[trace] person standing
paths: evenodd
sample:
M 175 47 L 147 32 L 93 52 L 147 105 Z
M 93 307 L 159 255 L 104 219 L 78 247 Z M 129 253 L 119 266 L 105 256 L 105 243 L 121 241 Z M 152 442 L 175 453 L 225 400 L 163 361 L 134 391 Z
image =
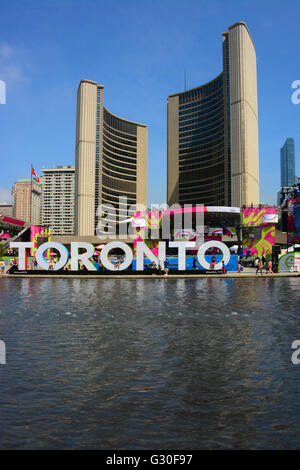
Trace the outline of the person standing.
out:
M 5 263 L 3 259 L 0 264 L 1 272 L 2 275 L 6 274 L 5 273 Z
M 222 272 L 223 274 L 227 274 L 226 268 L 225 265 L 224 260 L 222 260 Z
M 160 260 L 159 259 L 158 268 L 158 274 L 161 275 L 163 270 L 164 270 L 164 263 Z
M 272 266 L 272 262 L 270 258 L 269 261 L 267 263 L 267 272 L 269 273 L 273 273 Z
M 194 254 L 193 261 L 193 270 L 198 270 L 196 257 Z
M 215 256 L 212 256 L 211 261 L 211 269 L 214 270 L 216 265 L 216 260 Z
M 260 272 L 262 276 L 262 262 L 260 258 L 259 258 L 256 271 L 256 275 L 259 271 Z

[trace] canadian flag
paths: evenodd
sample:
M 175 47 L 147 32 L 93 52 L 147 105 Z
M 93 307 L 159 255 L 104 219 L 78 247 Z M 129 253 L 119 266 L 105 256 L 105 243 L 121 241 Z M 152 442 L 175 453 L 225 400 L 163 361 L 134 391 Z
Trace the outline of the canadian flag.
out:
M 34 176 L 36 181 L 39 182 L 39 178 L 37 176 L 33 167 L 32 168 L 32 176 Z

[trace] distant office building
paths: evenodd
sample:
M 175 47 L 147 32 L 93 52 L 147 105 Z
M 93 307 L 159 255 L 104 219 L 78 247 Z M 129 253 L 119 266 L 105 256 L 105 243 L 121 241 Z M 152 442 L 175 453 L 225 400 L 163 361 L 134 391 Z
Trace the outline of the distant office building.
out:
M 278 191 L 277 194 L 277 206 L 280 206 L 281 204 L 281 198 L 282 194 L 281 196 L 281 191 Z
M 0 215 L 4 215 L 10 217 L 12 216 L 12 204 L 2 203 L 0 203 Z
M 259 166 L 256 54 L 252 38 L 245 23 L 239 21 L 222 34 L 223 50 L 223 72 L 210 82 L 190 90 L 168 96 L 168 137 L 167 141 L 168 165 L 167 197 L 169 206 L 174 203 L 187 204 L 201 204 L 215 206 L 239 206 L 259 203 Z
M 37 182 L 33 179 L 27 178 L 29 179 L 19 179 L 15 184 L 12 189 L 12 215 L 16 218 L 30 223 L 33 225 L 40 225 L 41 194 L 41 184 Z
M 74 207 L 75 185 L 75 166 L 58 166 L 55 168 L 47 169 L 43 169 L 42 209 L 42 225 L 51 228 L 51 235 L 74 235 Z
M 280 150 L 281 177 L 281 187 L 293 186 L 296 182 L 295 171 L 295 143 L 293 138 L 287 138 L 283 146 Z
M 77 236 L 95 235 L 97 227 L 101 230 L 101 221 L 97 211 L 98 205 L 111 205 L 118 208 L 119 196 L 127 196 L 127 201 L 116 214 L 116 223 L 124 221 L 134 213 L 126 213 L 130 205 L 139 204 L 147 205 L 147 127 L 143 124 L 131 122 L 114 115 L 104 107 L 103 102 L 104 87 L 96 82 L 82 79 L 79 86 L 77 97 L 76 154 L 75 211 L 75 232 Z

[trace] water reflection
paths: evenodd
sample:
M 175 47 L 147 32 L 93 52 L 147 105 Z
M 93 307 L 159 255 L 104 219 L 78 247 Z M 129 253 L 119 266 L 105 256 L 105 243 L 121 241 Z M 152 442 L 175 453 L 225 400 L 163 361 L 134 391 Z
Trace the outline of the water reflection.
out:
M 0 338 L 7 343 L 7 366 L 0 368 L 0 448 L 149 448 L 153 449 L 240 448 L 297 448 L 300 434 L 298 403 L 299 369 L 290 363 L 291 341 L 300 338 L 298 315 L 300 295 L 295 279 L 149 279 L 136 280 L 124 279 L 91 280 L 77 279 L 58 280 L 0 279 Z

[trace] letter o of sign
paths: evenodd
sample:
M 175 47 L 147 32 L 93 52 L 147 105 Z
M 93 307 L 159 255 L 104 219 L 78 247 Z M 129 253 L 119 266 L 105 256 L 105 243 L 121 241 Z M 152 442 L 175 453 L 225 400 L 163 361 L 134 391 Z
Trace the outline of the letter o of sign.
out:
M 228 248 L 224 243 L 217 241 L 209 241 L 201 245 L 198 251 L 197 256 L 199 263 L 203 268 L 208 270 L 210 269 L 210 265 L 205 259 L 205 252 L 210 248 L 219 248 L 221 251 L 223 255 L 223 260 L 226 266 L 230 259 L 230 252 Z M 216 264 L 215 269 L 221 269 L 222 267 L 222 263 L 220 260 L 220 262 Z
M 60 259 L 55 265 L 54 269 L 55 271 L 60 269 L 64 267 L 64 266 L 68 260 L 69 254 L 67 248 L 62 244 L 58 242 L 46 242 L 40 246 L 36 252 L 36 259 L 38 264 L 41 268 L 45 270 L 49 270 L 49 262 L 45 261 L 43 256 L 45 251 L 49 249 L 55 249 L 59 251 L 60 255 Z
M 116 271 L 120 270 L 121 271 L 127 269 L 130 265 L 132 263 L 133 255 L 131 248 L 125 243 L 116 241 L 117 242 L 111 242 L 106 245 L 102 248 L 100 258 L 101 256 L 101 261 L 104 267 L 109 270 L 112 271 Z M 109 261 L 108 256 L 109 252 L 114 248 L 118 248 L 122 249 L 125 253 L 125 260 L 121 264 L 119 270 L 118 267 L 113 264 Z

